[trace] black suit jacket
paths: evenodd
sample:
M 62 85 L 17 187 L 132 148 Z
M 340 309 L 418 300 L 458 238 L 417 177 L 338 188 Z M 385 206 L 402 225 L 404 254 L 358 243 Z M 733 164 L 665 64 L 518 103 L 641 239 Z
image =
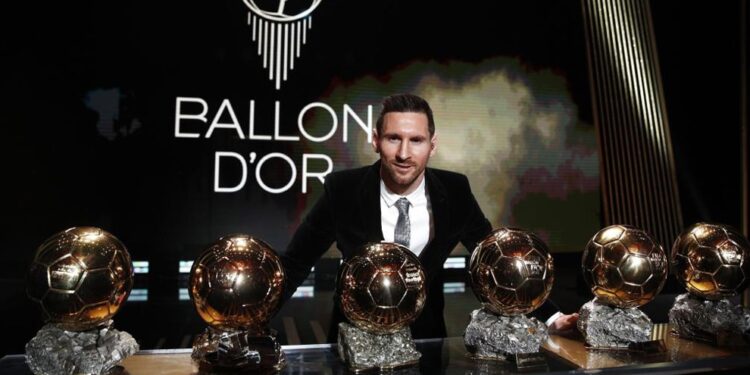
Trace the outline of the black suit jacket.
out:
M 285 299 L 289 298 L 308 275 L 310 270 L 327 249 L 335 242 L 345 261 L 357 254 L 365 243 L 383 241 L 380 208 L 380 161 L 370 166 L 332 173 L 326 177 L 323 194 L 297 230 L 281 259 L 286 273 Z M 426 275 L 427 297 L 422 313 L 410 327 L 414 338 L 444 337 L 446 333 L 443 311 L 444 306 L 443 285 L 443 264 L 459 241 L 471 252 L 479 241 L 491 232 L 492 226 L 483 214 L 471 191 L 468 179 L 461 174 L 427 167 L 425 171 L 426 189 L 429 195 L 434 224 L 434 237 L 418 256 Z M 328 341 L 335 341 L 338 323 L 346 320 L 340 309 L 338 291 L 334 297 L 334 309 Z M 548 304 L 537 314 L 543 319 L 552 315 L 557 309 Z

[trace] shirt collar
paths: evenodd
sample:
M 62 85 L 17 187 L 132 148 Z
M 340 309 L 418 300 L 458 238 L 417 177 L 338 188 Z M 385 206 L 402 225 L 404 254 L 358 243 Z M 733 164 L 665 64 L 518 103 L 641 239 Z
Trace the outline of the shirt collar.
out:
M 425 185 L 426 178 L 423 178 L 421 182 L 417 188 L 411 193 L 405 196 L 400 195 L 394 193 L 389 190 L 381 178 L 380 183 L 380 194 L 382 198 L 388 207 L 392 207 L 399 198 L 406 197 L 409 202 L 411 206 L 425 202 L 427 198 L 425 193 L 426 191 Z

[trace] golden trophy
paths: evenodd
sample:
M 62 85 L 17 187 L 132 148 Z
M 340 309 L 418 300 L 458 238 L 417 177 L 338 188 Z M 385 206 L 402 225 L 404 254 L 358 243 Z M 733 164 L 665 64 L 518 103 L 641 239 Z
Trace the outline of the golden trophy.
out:
M 598 231 L 588 243 L 583 253 L 582 263 L 583 275 L 596 298 L 581 307 L 578 328 L 586 339 L 587 348 L 605 350 L 626 350 L 644 352 L 659 352 L 664 350 L 663 342 L 650 340 L 653 325 L 649 317 L 638 308 L 654 299 L 665 285 L 668 269 L 667 257 L 662 247 L 646 232 L 640 229 L 624 225 L 613 225 Z
M 31 370 L 37 375 L 68 374 L 107 374 L 115 371 L 122 360 L 138 351 L 138 345 L 130 334 L 114 329 L 112 318 L 127 299 L 133 285 L 133 268 L 127 249 L 115 236 L 99 228 L 93 227 L 73 227 L 50 237 L 37 250 L 27 278 L 27 294 L 41 309 L 45 324 L 26 345 L 26 360 Z
M 535 318 L 525 316 L 543 304 L 551 292 L 554 279 L 554 268 L 553 259 L 545 243 L 531 232 L 514 228 L 499 228 L 483 239 L 472 252 L 469 268 L 469 275 L 474 293 L 483 304 L 483 308 L 475 310 L 471 313 L 471 321 L 464 334 L 465 347 L 475 357 L 483 359 L 505 360 L 511 357 L 519 367 L 526 367 L 543 365 L 547 362 L 539 352 L 541 343 L 548 337 L 547 326 Z
M 204 251 L 194 262 L 190 273 L 189 292 L 199 315 L 209 326 L 204 333 L 197 336 L 193 344 L 192 358 L 198 364 L 201 371 L 210 373 L 251 371 L 258 373 L 279 371 L 285 364 L 285 358 L 276 339 L 276 332 L 268 327 L 269 321 L 279 309 L 285 277 L 279 258 L 271 247 L 263 241 L 245 234 L 236 234 L 221 238 Z
M 352 324 L 343 322 L 339 324 L 338 349 L 340 358 L 355 372 L 374 369 L 387 370 L 417 364 L 421 355 L 416 349 L 408 325 L 417 318 L 423 308 L 426 297 L 424 273 L 417 257 L 405 247 L 396 243 L 382 242 L 366 244 L 358 255 L 344 262 L 339 281 L 339 288 L 342 312 Z
M 717 345 L 730 346 L 745 345 L 750 332 L 750 312 L 730 299 L 742 293 L 750 281 L 750 242 L 733 227 L 719 224 L 697 223 L 683 231 L 673 245 L 671 256 L 673 272 L 688 292 L 677 297 L 669 313 L 669 321 L 674 332 L 684 338 L 709 342 Z

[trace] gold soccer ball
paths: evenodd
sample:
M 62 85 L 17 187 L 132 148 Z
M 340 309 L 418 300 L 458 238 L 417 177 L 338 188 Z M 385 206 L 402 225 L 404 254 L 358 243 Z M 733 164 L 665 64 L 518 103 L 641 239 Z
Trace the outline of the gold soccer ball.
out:
M 554 279 L 554 270 L 553 259 L 545 243 L 531 232 L 514 228 L 501 228 L 494 231 L 480 242 L 473 251 L 469 267 L 469 275 L 473 291 L 486 308 L 496 314 L 505 315 L 517 315 L 529 313 L 541 306 L 550 294 Z
M 674 273 L 679 280 L 691 294 L 707 299 L 714 300 L 730 297 L 742 292 L 747 287 L 750 274 L 750 245 L 747 239 L 734 229 L 725 225 L 697 223 L 685 230 L 676 240 L 673 246 L 671 255 Z
M 621 308 L 633 308 L 646 304 L 658 295 L 665 283 L 668 271 L 668 262 L 666 254 L 662 247 L 647 233 L 640 229 L 624 225 L 612 225 L 597 232 L 588 243 L 583 253 L 582 264 L 584 278 L 599 301 Z
M 405 247 L 394 243 L 383 242 L 367 244 L 358 255 L 343 263 L 340 280 L 341 304 L 342 310 L 348 320 L 361 329 L 378 334 L 393 333 L 407 326 L 416 319 L 422 310 L 426 297 L 424 272 L 417 257 Z
M 50 237 L 37 250 L 27 277 L 27 295 L 41 307 L 44 322 L 58 324 L 64 329 L 72 331 L 81 331 L 91 329 L 112 318 L 126 300 L 131 290 L 133 282 L 133 270 L 129 253 L 124 245 L 113 235 L 99 228 L 93 227 L 73 227 Z
M 263 241 L 245 234 L 237 234 L 221 238 L 204 251 L 193 263 L 189 284 L 189 292 L 200 317 L 212 327 L 225 330 L 243 329 L 253 333 L 262 334 L 266 332 L 268 323 L 279 309 L 285 279 L 285 275 L 279 258 L 271 247 Z

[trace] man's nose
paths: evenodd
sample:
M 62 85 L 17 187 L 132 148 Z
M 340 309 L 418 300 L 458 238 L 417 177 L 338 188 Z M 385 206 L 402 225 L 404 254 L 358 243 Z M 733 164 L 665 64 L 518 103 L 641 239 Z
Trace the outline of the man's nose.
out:
M 401 159 L 404 160 L 409 158 L 410 154 L 409 145 L 408 147 L 408 142 L 404 141 L 403 143 L 402 141 L 399 147 L 397 156 Z

